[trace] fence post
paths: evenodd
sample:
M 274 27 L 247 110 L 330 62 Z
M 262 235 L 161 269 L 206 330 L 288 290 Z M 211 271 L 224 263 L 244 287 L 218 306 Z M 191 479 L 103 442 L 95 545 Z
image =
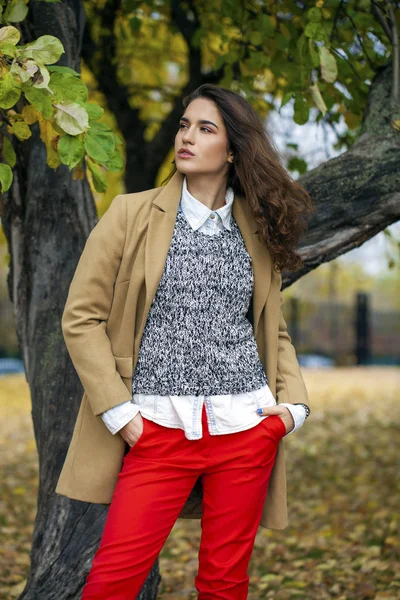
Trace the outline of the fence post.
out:
M 355 333 L 356 341 L 355 349 L 356 365 L 363 365 L 368 364 L 370 357 L 370 321 L 369 298 L 368 294 L 364 292 L 358 292 L 356 295 Z

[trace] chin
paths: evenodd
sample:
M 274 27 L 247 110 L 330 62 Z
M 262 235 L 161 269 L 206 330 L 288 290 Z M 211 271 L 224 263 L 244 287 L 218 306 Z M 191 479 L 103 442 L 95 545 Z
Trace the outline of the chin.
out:
M 189 161 L 185 162 L 183 159 L 182 161 L 176 162 L 176 167 L 179 172 L 186 175 L 187 174 L 196 174 L 197 170 L 196 168 L 190 168 L 190 165 L 186 164 L 191 161 Z M 185 164 L 180 164 L 183 163 Z

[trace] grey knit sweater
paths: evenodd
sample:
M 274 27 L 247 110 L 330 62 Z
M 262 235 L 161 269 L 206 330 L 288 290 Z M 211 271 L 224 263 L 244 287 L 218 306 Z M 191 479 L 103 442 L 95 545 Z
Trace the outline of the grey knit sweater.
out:
M 238 226 L 233 217 L 231 230 L 225 229 L 218 234 L 211 236 L 192 229 L 182 212 L 178 211 L 174 230 L 162 277 L 148 315 L 141 342 L 138 359 L 132 382 L 132 393 L 171 395 L 201 395 L 234 394 L 259 389 L 268 382 L 257 349 L 252 327 L 246 316 L 252 296 L 254 279 L 251 261 Z

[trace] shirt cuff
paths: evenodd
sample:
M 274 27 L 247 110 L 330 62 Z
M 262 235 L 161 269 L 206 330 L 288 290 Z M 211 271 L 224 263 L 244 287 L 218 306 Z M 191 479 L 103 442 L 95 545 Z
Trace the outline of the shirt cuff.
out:
M 294 428 L 287 433 L 285 437 L 298 430 L 303 425 L 306 418 L 306 411 L 303 405 L 295 405 L 291 403 L 279 403 L 278 406 L 286 406 L 290 412 L 293 418 L 294 422 Z
M 136 416 L 139 411 L 139 406 L 132 403 L 132 401 L 128 400 L 104 412 L 100 415 L 103 421 L 107 427 L 113 435 L 115 434 L 131 420 Z

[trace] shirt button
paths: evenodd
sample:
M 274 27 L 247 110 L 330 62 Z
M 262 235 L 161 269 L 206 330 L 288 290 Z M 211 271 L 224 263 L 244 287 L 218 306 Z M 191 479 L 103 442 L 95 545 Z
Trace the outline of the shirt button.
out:
M 215 214 L 213 213 L 211 213 L 210 218 L 213 219 L 215 218 Z

